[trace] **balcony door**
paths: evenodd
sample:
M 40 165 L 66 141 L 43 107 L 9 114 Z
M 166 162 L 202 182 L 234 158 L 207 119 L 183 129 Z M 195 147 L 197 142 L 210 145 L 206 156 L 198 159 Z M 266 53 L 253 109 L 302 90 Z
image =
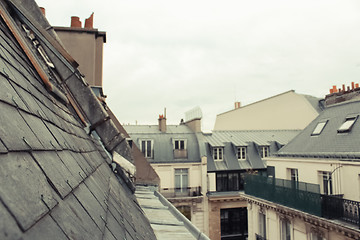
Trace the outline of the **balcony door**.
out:
M 176 195 L 184 195 L 188 194 L 189 191 L 188 186 L 188 169 L 175 169 L 175 189 Z

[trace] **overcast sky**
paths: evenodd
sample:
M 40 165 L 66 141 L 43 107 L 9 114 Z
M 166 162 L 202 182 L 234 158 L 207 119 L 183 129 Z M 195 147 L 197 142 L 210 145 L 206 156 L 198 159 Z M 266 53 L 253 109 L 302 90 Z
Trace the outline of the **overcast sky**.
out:
M 245 105 L 290 90 L 323 98 L 333 85 L 349 84 L 360 81 L 360 1 L 304 0 L 246 0 L 209 0 L 205 1 L 187 0 L 176 1 L 168 0 L 161 1 L 155 0 L 61 0 L 37 0 L 38 5 L 46 8 L 46 15 L 50 23 L 55 26 L 70 26 L 70 16 L 79 16 L 83 23 L 94 11 L 94 27 L 107 32 L 107 40 L 104 51 L 104 92 L 108 96 L 107 103 L 123 124 L 157 124 L 158 115 L 163 113 L 166 106 L 168 124 L 178 124 L 186 111 L 198 106 L 203 110 L 203 129 L 213 129 L 216 115 L 232 109 L 236 100 Z

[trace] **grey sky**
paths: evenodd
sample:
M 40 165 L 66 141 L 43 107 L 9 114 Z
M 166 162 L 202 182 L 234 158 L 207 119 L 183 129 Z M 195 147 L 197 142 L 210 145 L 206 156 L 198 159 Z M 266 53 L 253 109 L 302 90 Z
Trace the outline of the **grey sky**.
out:
M 166 106 L 168 123 L 178 124 L 186 111 L 198 106 L 203 109 L 203 128 L 212 130 L 216 114 L 232 109 L 235 99 L 245 105 L 292 89 L 297 92 L 322 97 L 329 92 L 332 85 L 350 84 L 352 81 L 359 82 L 360 66 L 360 2 L 356 0 L 352 1 L 310 0 L 297 1 L 285 0 L 251 0 L 203 1 L 139 0 L 125 1 L 105 0 L 101 1 L 77 0 L 37 0 L 38 5 L 45 7 L 48 20 L 54 26 L 70 26 L 70 16 L 79 16 L 82 22 L 94 12 L 94 27 L 107 32 L 107 41 L 104 52 L 104 91 L 108 97 L 107 102 L 122 123 L 156 124 L 158 116 Z

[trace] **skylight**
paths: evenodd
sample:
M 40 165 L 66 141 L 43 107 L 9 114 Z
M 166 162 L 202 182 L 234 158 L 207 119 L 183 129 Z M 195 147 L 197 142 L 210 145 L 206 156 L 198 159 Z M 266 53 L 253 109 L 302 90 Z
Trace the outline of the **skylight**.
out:
M 344 123 L 339 127 L 338 131 L 339 133 L 348 132 L 350 131 L 357 119 L 357 115 L 356 117 L 347 117 Z
M 328 120 L 320 122 L 319 122 L 313 131 L 311 135 L 313 136 L 316 135 L 320 135 L 323 130 L 325 127 L 328 121 Z

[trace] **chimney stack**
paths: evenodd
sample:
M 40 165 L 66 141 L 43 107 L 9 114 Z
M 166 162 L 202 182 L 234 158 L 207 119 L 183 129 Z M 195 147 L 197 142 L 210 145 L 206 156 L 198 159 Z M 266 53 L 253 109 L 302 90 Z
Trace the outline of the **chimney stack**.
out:
M 326 95 L 325 98 L 325 105 L 327 106 L 338 103 L 354 99 L 360 99 L 360 93 L 359 84 L 353 82 L 352 81 L 351 86 L 345 86 L 345 84 L 342 85 L 342 88 L 337 89 L 337 88 L 335 84 L 330 90 L 330 94 Z
M 235 109 L 237 109 L 241 107 L 241 102 L 237 102 L 239 101 L 235 102 Z
M 72 16 L 71 19 L 71 27 L 74 28 L 80 28 L 83 26 L 81 26 L 82 24 L 79 17 L 75 16 Z
M 93 19 L 94 13 L 92 13 L 90 17 L 85 20 L 85 24 L 84 28 L 91 29 L 93 29 Z
M 164 110 L 164 115 L 159 115 L 158 124 L 159 122 L 158 126 L 159 124 L 159 130 L 162 132 L 166 132 L 166 107 Z

